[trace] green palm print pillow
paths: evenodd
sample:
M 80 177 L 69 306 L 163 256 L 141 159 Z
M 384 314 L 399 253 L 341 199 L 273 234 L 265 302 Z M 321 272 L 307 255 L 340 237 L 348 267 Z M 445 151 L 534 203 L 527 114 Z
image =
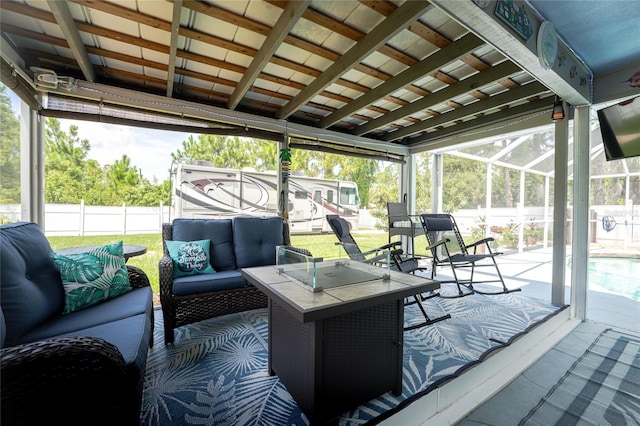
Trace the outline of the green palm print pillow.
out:
M 174 278 L 183 276 L 212 273 L 216 272 L 210 264 L 210 240 L 189 241 L 166 241 L 166 245 L 173 262 L 173 266 Z
M 120 241 L 113 244 L 96 247 L 85 253 L 71 254 L 64 255 L 53 252 L 51 256 L 59 268 L 61 275 L 65 292 L 65 303 L 63 314 L 67 314 L 96 304 L 131 290 L 128 273 L 123 255 L 123 243 Z

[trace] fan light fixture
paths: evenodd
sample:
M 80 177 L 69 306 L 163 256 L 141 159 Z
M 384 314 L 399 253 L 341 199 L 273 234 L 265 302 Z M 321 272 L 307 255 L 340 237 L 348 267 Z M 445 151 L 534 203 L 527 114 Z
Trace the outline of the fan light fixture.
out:
M 563 103 L 561 99 L 556 95 L 552 111 L 551 119 L 554 121 L 559 120 L 565 119 L 565 115 L 563 107 Z

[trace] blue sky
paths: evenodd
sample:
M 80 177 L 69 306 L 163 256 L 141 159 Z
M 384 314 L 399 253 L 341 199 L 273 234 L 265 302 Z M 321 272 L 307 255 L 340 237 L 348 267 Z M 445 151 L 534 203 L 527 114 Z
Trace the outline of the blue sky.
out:
M 102 166 L 113 163 L 125 154 L 131 158 L 131 164 L 141 170 L 144 177 L 153 182 L 154 177 L 160 182 L 169 178 L 169 170 L 171 163 L 171 154 L 182 147 L 182 142 L 188 139 L 190 133 L 164 131 L 86 121 L 60 119 L 62 131 L 68 132 L 70 125 L 77 125 L 79 138 L 89 140 L 91 147 L 88 157 L 97 161 Z M 19 98 L 8 89 L 14 112 L 17 114 L 19 110 Z M 194 134 L 194 138 L 198 137 Z

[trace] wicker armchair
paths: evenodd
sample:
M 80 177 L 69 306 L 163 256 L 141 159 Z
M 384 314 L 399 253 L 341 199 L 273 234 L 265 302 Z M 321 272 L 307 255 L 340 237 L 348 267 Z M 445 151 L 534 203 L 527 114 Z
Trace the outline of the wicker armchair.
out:
M 32 425 L 56 423 L 61 420 L 66 425 L 139 425 L 140 410 L 144 378 L 144 373 L 137 383 L 133 383 L 122 355 L 114 345 L 100 338 L 85 336 L 57 337 L 0 349 L 1 405 L 0 423 L 8 425 Z M 127 265 L 131 286 L 138 289 L 150 285 L 147 275 L 140 269 Z M 152 330 L 150 345 L 154 344 Z M 153 319 L 150 326 L 153 331 Z
M 267 297 L 255 287 L 247 283 L 240 273 L 241 268 L 268 264 L 265 259 L 269 259 L 270 264 L 275 264 L 275 246 L 283 245 L 286 226 L 280 217 L 246 217 L 242 216 L 231 219 L 177 219 L 170 223 L 163 224 L 162 233 L 164 255 L 159 262 L 160 297 L 163 312 L 165 344 L 174 342 L 174 330 L 178 327 L 218 316 L 265 307 L 267 306 Z M 170 256 L 165 242 L 173 240 L 176 222 L 182 231 L 175 238 L 180 239 L 188 235 L 193 239 L 211 239 L 212 266 L 218 273 L 214 274 L 201 275 L 202 283 L 198 283 L 196 291 L 176 293 L 173 270 L 173 262 Z M 255 246 L 246 243 L 239 247 L 238 241 L 241 232 L 247 241 L 257 241 Z M 228 280 L 220 289 L 210 282 L 216 279 Z M 302 253 L 309 253 L 303 249 L 297 249 Z M 238 227 L 245 228 L 243 232 L 238 231 Z M 227 284 L 233 280 L 235 285 Z

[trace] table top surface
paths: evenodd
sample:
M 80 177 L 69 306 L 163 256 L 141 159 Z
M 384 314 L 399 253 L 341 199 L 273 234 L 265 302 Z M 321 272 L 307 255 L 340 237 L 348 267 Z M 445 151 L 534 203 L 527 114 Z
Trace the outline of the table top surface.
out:
M 132 245 L 124 244 L 123 247 L 123 257 L 126 259 L 137 256 L 145 254 L 148 249 L 144 246 L 136 245 Z M 73 247 L 62 248 L 55 250 L 56 253 L 65 254 L 75 254 L 87 252 L 99 246 L 77 246 Z
M 400 299 L 440 288 L 440 282 L 411 274 L 392 271 L 388 280 L 380 278 L 354 284 L 339 286 L 315 292 L 303 284 L 294 280 L 284 273 L 280 273 L 277 266 L 263 266 L 242 269 L 243 276 L 250 282 L 255 285 L 269 297 L 274 299 L 286 306 L 291 313 L 304 322 L 322 317 L 330 316 L 332 312 L 343 312 L 345 305 L 353 305 L 359 307 L 371 306 L 388 301 Z

